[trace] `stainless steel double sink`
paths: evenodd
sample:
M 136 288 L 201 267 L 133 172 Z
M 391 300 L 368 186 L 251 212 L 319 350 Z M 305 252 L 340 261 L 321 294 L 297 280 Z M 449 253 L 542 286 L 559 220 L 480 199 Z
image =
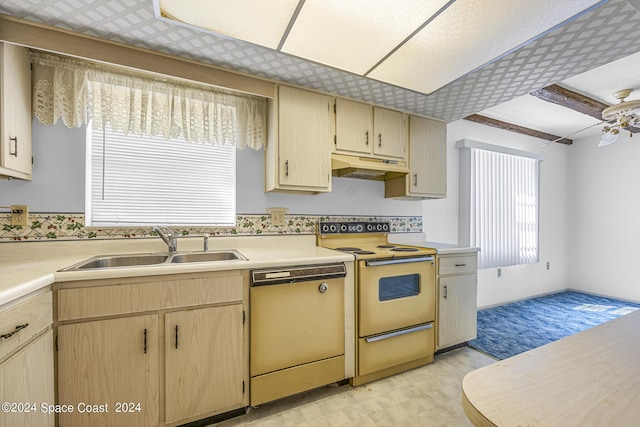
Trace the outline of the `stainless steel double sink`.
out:
M 65 268 L 58 271 L 76 271 L 117 268 L 130 267 L 136 267 L 160 265 L 207 262 L 224 261 L 246 260 L 246 258 L 236 250 L 221 250 L 217 251 L 195 252 L 157 253 L 97 256 Z

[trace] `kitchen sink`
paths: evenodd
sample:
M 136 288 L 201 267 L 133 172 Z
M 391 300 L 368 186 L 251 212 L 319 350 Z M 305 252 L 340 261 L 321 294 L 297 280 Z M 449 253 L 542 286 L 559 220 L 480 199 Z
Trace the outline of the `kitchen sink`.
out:
M 76 271 L 118 268 L 150 266 L 164 265 L 180 263 L 212 262 L 219 261 L 247 260 L 245 256 L 234 250 L 219 250 L 221 251 L 201 252 L 188 252 L 171 254 L 167 253 L 136 254 L 122 255 L 113 255 L 97 256 L 65 268 L 58 271 Z
M 219 261 L 242 260 L 246 260 L 246 258 L 238 252 L 234 250 L 226 250 L 222 251 L 200 252 L 180 253 L 174 254 L 170 259 L 170 263 L 185 263 L 202 262 Z

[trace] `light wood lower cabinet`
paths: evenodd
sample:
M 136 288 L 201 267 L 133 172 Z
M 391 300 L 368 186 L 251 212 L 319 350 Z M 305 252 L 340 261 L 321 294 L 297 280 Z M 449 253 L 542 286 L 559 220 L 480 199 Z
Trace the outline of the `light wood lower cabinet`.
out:
M 189 275 L 114 280 L 57 284 L 57 333 L 58 399 L 60 404 L 78 405 L 82 403 L 108 406 L 108 412 L 99 412 L 106 407 L 97 406 L 93 413 L 62 413 L 59 417 L 59 427 L 90 426 L 174 426 L 248 406 L 248 335 L 244 317 L 248 292 L 248 273 L 243 271 Z M 76 304 L 85 308 L 81 314 L 72 309 Z M 139 306 L 140 313 L 131 310 Z
M 243 382 L 245 373 L 241 361 L 243 357 L 243 310 L 241 305 L 226 306 L 167 313 L 165 317 L 165 331 L 166 377 L 165 381 L 166 409 L 166 422 L 170 423 L 210 413 L 213 408 L 226 408 L 243 406 Z
M 54 404 L 53 339 L 53 332 L 49 329 L 46 333 L 0 364 L 0 400 L 10 404 L 8 413 L 3 409 L 0 413 L 0 426 L 25 427 L 54 427 L 54 415 L 42 410 L 42 404 L 50 405 Z
M 59 418 L 60 426 L 97 426 L 133 425 L 144 427 L 157 426 L 159 422 L 159 383 L 160 379 L 159 362 L 159 335 L 158 314 L 63 325 L 58 328 L 58 399 L 60 405 L 73 405 L 76 410 L 71 413 L 61 413 Z M 94 412 L 81 412 L 81 404 L 92 405 L 105 405 Z M 136 405 L 131 412 L 117 412 L 121 403 L 132 403 Z
M 49 288 L 29 295 L 0 307 L 0 403 L 4 405 L 0 411 L 0 426 L 25 427 L 53 427 L 55 420 L 54 415 L 41 408 L 44 403 L 45 409 L 54 404 L 54 379 L 52 317 L 52 293 Z
M 438 350 L 468 341 L 477 338 L 477 256 L 476 253 L 452 256 L 438 256 L 438 317 L 437 346 Z

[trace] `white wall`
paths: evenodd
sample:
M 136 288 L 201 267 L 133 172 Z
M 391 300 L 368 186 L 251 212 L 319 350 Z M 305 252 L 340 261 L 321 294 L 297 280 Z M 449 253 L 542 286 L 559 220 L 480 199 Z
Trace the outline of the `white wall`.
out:
M 333 189 L 331 193 L 316 195 L 273 193 L 264 193 L 264 152 L 246 149 L 237 151 L 237 213 L 242 214 L 258 214 L 266 212 L 267 207 L 288 207 L 291 214 L 364 215 L 395 216 L 422 216 L 422 207 L 420 201 L 384 199 L 384 186 L 383 182 L 344 178 L 333 178 Z M 34 157 L 33 180 L 29 182 L 17 180 L 6 181 L 0 180 L 0 205 L 27 204 L 31 212 L 55 213 L 84 213 L 84 202 L 85 128 L 68 129 L 61 123 L 47 128 L 34 119 L 33 128 L 33 141 Z
M 569 236 L 571 243 L 569 259 L 570 272 L 569 283 L 571 287 L 589 292 L 640 302 L 640 282 L 636 268 L 639 266 L 640 242 L 640 135 L 630 138 L 625 131 L 614 145 L 597 148 L 597 139 L 574 141 L 569 166 L 569 185 L 572 190 L 569 196 Z
M 495 268 L 480 270 L 478 274 L 478 307 L 485 307 L 564 289 L 568 287 L 567 281 L 569 273 L 568 258 L 569 242 L 567 228 L 568 213 L 567 198 L 569 193 L 567 178 L 568 163 L 572 148 L 561 144 L 550 144 L 543 148 L 542 140 L 462 120 L 447 125 L 447 199 L 425 201 L 423 205 L 424 229 L 428 240 L 449 243 L 457 243 L 458 177 L 457 153 L 454 146 L 456 141 L 466 138 L 497 145 L 544 154 L 544 160 L 541 165 L 540 182 L 540 262 L 536 264 L 503 268 L 499 279 Z M 546 262 L 550 262 L 550 270 L 546 270 Z

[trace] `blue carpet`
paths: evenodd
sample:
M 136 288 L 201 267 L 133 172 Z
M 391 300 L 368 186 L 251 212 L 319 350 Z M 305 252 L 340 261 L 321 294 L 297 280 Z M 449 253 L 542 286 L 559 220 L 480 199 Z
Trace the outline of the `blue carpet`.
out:
M 640 305 L 628 302 L 571 291 L 567 291 L 478 311 L 478 324 L 477 339 L 470 341 L 468 345 L 498 359 L 504 359 L 574 334 L 639 309 Z

